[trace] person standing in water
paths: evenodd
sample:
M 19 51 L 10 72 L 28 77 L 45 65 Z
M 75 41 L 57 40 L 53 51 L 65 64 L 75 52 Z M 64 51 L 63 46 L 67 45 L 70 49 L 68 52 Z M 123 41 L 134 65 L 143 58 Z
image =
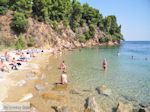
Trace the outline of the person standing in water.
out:
M 64 71 L 67 69 L 67 66 L 66 66 L 64 61 L 63 61 L 60 66 L 60 69 Z
M 134 57 L 134 56 L 132 56 L 131 58 L 133 61 Z
M 118 56 L 120 56 L 120 52 L 118 50 L 117 55 Z
M 67 74 L 66 73 L 68 72 L 63 71 L 61 77 L 61 84 L 67 84 L 68 82 L 67 78 Z
M 107 62 L 105 58 L 103 61 L 103 68 L 105 72 L 107 69 L 108 62 Z

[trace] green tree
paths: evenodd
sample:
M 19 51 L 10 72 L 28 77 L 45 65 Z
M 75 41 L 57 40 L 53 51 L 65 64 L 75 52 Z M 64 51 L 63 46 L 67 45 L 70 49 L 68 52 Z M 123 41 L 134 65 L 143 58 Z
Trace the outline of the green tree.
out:
M 7 13 L 9 0 L 0 0 L 0 15 L 5 15 Z
M 9 2 L 9 0 L 0 0 L 0 5 L 3 6 L 7 5 Z
M 70 18 L 70 25 L 73 31 L 74 29 L 74 32 L 76 28 L 82 25 L 80 25 L 81 22 L 80 21 L 82 16 L 82 12 L 83 10 L 81 5 L 80 2 L 79 2 L 75 0 L 73 0 L 72 3 L 73 10 Z
M 17 33 L 19 33 L 26 32 L 28 27 L 28 21 L 23 13 L 15 13 L 14 15 L 14 19 L 11 25 L 13 30 Z
M 33 0 L 16 0 L 14 6 L 14 10 L 15 10 L 20 13 L 23 13 L 26 17 L 31 16 L 29 15 L 33 12 L 32 11 Z

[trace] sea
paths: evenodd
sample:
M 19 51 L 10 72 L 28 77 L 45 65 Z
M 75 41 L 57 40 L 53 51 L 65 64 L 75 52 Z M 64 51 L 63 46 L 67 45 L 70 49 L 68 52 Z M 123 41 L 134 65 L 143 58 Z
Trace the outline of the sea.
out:
M 73 51 L 68 53 L 62 57 L 67 65 L 69 70 L 68 75 L 69 80 L 72 85 L 79 90 L 90 90 L 94 91 L 94 97 L 95 95 L 97 101 L 100 105 L 104 107 L 116 105 L 119 101 L 127 102 L 144 103 L 150 103 L 150 41 L 123 41 L 121 45 L 113 46 L 104 46 L 88 48 L 81 49 Z M 110 96 L 99 95 L 96 90 L 97 87 L 101 86 L 104 85 L 111 89 L 112 93 Z M 102 63 L 105 58 L 108 62 L 108 68 L 106 72 L 104 72 L 102 67 Z M 120 56 L 117 55 L 118 52 L 120 52 Z

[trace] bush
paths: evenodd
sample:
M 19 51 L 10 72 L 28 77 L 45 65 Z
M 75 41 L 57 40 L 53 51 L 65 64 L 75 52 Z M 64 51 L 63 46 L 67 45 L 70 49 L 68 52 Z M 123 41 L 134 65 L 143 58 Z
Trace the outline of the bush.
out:
M 106 39 L 103 37 L 99 37 L 99 42 L 102 43 L 106 42 Z
M 77 39 L 81 42 L 85 42 L 86 40 L 85 36 L 83 35 L 77 35 Z
M 16 44 L 16 48 L 19 49 L 26 49 L 27 47 L 27 45 L 25 41 L 23 36 L 19 36 L 18 39 L 18 40 Z
M 29 41 L 27 45 L 28 47 L 32 47 L 35 43 L 34 39 L 32 38 L 34 37 L 29 36 L 28 39 L 29 37 Z
M 65 19 L 67 20 L 63 20 L 63 25 L 64 23 L 65 28 L 67 28 L 69 24 L 69 20 Z
M 9 1 L 10 0 L 0 0 L 0 5 L 7 5 Z
M 90 38 L 94 38 L 95 34 L 95 30 L 96 26 L 92 24 L 89 25 L 89 30 Z
M 1 30 L 3 26 L 3 25 L 0 21 L 0 32 Z
M 91 37 L 90 36 L 89 31 L 88 31 L 84 33 L 86 40 L 90 39 Z
M 6 6 L 0 6 L 0 15 L 5 15 L 7 13 L 8 9 L 8 7 Z
M 112 41 L 113 36 L 111 34 L 107 33 L 106 34 L 106 41 L 109 42 L 107 41 Z
M 114 35 L 117 41 L 124 40 L 123 35 L 120 33 L 114 33 Z
M 22 13 L 15 13 L 13 22 L 12 23 L 12 28 L 15 32 L 19 33 L 23 33 L 27 31 L 28 25 L 28 20 L 26 19 L 24 14 Z
M 70 26 L 73 31 L 76 32 L 76 28 L 80 27 L 80 24 L 78 22 L 74 21 L 70 21 Z
M 51 21 L 52 27 L 54 30 L 59 31 L 58 23 L 55 21 Z

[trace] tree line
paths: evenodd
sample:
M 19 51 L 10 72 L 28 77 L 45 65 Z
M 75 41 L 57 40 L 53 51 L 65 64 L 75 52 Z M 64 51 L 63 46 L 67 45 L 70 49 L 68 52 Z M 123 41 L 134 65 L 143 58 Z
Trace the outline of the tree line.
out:
M 97 28 L 98 28 L 102 31 L 105 32 L 106 36 L 99 37 L 99 41 L 101 42 L 116 41 L 120 42 L 118 41 L 124 40 L 122 35 L 121 32 L 121 25 L 118 25 L 117 22 L 116 16 L 113 15 L 105 17 L 100 13 L 100 11 L 92 7 L 90 7 L 88 3 L 82 4 L 79 1 L 75 0 L 1 0 L 0 3 L 0 15 L 5 15 L 8 9 L 15 11 L 14 12 L 14 18 L 12 24 L 12 29 L 18 33 L 22 33 L 27 31 L 28 25 L 28 17 L 32 17 L 39 21 L 44 22 L 48 24 L 53 24 L 53 26 L 58 26 L 56 25 L 60 23 L 58 22 L 63 22 L 66 26 L 70 26 L 71 30 L 72 29 L 75 33 L 78 27 L 83 27 L 85 23 L 89 28 L 89 31 L 85 32 L 83 36 L 77 36 L 77 38 L 83 41 L 85 41 L 94 37 Z

